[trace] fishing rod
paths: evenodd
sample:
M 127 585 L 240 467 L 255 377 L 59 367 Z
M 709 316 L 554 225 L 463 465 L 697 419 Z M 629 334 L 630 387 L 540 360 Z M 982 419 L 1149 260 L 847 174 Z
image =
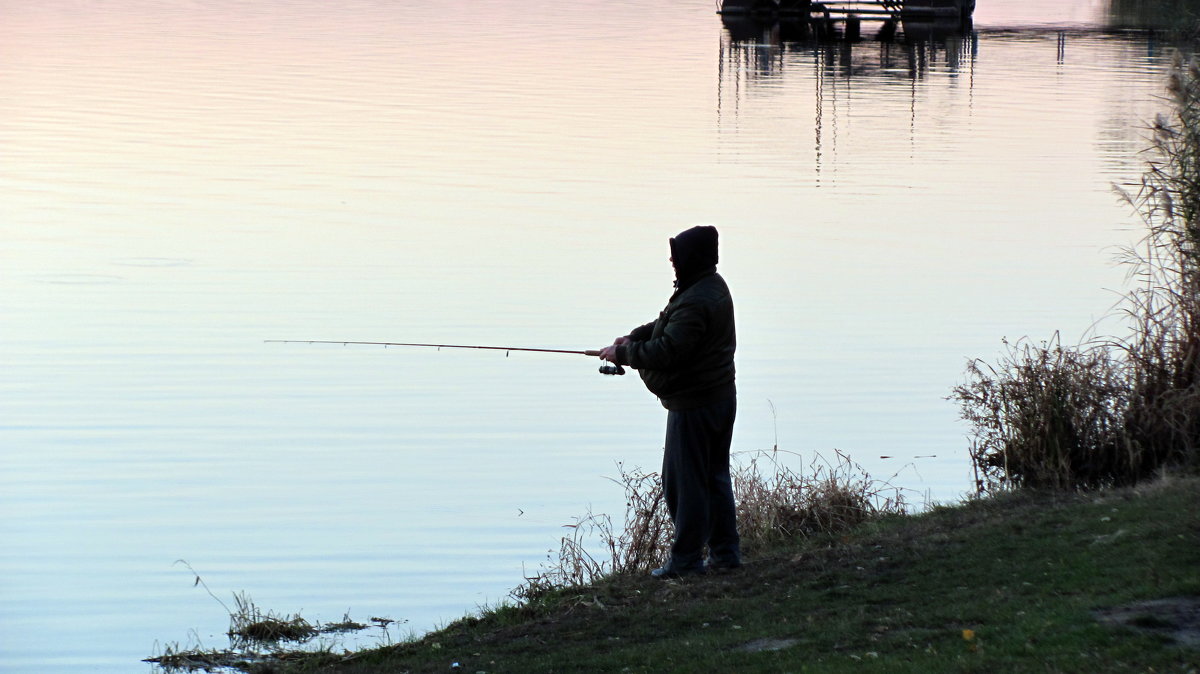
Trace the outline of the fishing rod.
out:
M 390 347 L 390 346 L 431 348 L 491 350 L 508 352 L 516 351 L 525 352 L 570 354 L 583 355 L 596 357 L 600 355 L 600 350 L 574 350 L 497 346 L 412 343 L 327 340 L 264 340 L 265 343 L 339 344 L 344 345 L 364 345 Z M 625 370 L 620 364 L 609 364 L 599 367 L 599 373 L 607 375 L 625 375 Z

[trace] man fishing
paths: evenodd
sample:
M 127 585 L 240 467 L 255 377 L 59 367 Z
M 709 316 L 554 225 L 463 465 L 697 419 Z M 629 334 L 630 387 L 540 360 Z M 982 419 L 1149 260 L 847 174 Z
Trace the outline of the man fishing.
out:
M 712 226 L 695 226 L 670 239 L 671 258 L 675 271 L 675 290 L 658 318 L 629 332 L 598 352 L 600 358 L 618 365 L 628 365 L 638 370 L 643 382 L 668 411 L 662 474 L 663 495 L 675 528 L 669 559 L 651 574 L 656 578 L 667 579 L 741 567 L 740 552 L 730 471 L 730 447 L 736 411 L 734 354 L 736 346 L 733 303 L 726 281 L 717 273 L 718 231 Z

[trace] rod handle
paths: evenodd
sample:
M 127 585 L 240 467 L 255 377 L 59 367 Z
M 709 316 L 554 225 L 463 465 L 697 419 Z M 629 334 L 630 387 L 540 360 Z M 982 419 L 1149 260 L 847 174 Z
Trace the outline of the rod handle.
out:
M 598 356 L 600 355 L 600 351 L 598 350 L 586 350 L 582 353 L 587 356 Z

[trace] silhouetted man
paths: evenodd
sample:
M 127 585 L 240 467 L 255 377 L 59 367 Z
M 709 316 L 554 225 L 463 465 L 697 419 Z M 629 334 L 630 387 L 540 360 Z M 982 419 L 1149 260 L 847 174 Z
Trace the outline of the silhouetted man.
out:
M 718 232 L 713 226 L 695 226 L 670 239 L 671 257 L 676 276 L 674 293 L 657 319 L 635 329 L 600 351 L 600 359 L 637 369 L 644 383 L 668 411 L 662 474 L 664 498 L 674 526 L 674 538 L 669 559 L 651 575 L 663 579 L 740 567 L 741 561 L 730 472 L 730 447 L 736 411 L 734 354 L 736 346 L 733 303 L 728 286 L 716 270 L 718 258 Z

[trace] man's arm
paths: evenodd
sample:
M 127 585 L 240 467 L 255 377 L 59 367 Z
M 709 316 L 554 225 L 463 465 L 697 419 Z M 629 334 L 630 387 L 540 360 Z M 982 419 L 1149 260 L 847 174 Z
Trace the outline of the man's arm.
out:
M 699 305 L 689 303 L 678 306 L 670 314 L 660 336 L 651 339 L 639 340 L 633 339 L 621 345 L 616 345 L 615 354 L 620 364 L 627 364 L 636 369 L 669 370 L 677 367 L 680 362 L 688 358 L 705 335 L 707 328 L 706 315 Z
M 653 332 L 653 327 L 657 321 L 651 321 L 632 330 L 628 335 L 616 338 L 613 344 L 600 350 L 600 358 L 609 362 L 621 364 L 628 364 L 628 362 L 620 363 L 618 361 L 617 347 L 630 343 L 632 341 L 643 341 L 649 339 Z
M 638 327 L 631 331 L 627 336 L 632 341 L 644 341 L 650 339 L 654 326 L 658 320 L 655 320 Z

